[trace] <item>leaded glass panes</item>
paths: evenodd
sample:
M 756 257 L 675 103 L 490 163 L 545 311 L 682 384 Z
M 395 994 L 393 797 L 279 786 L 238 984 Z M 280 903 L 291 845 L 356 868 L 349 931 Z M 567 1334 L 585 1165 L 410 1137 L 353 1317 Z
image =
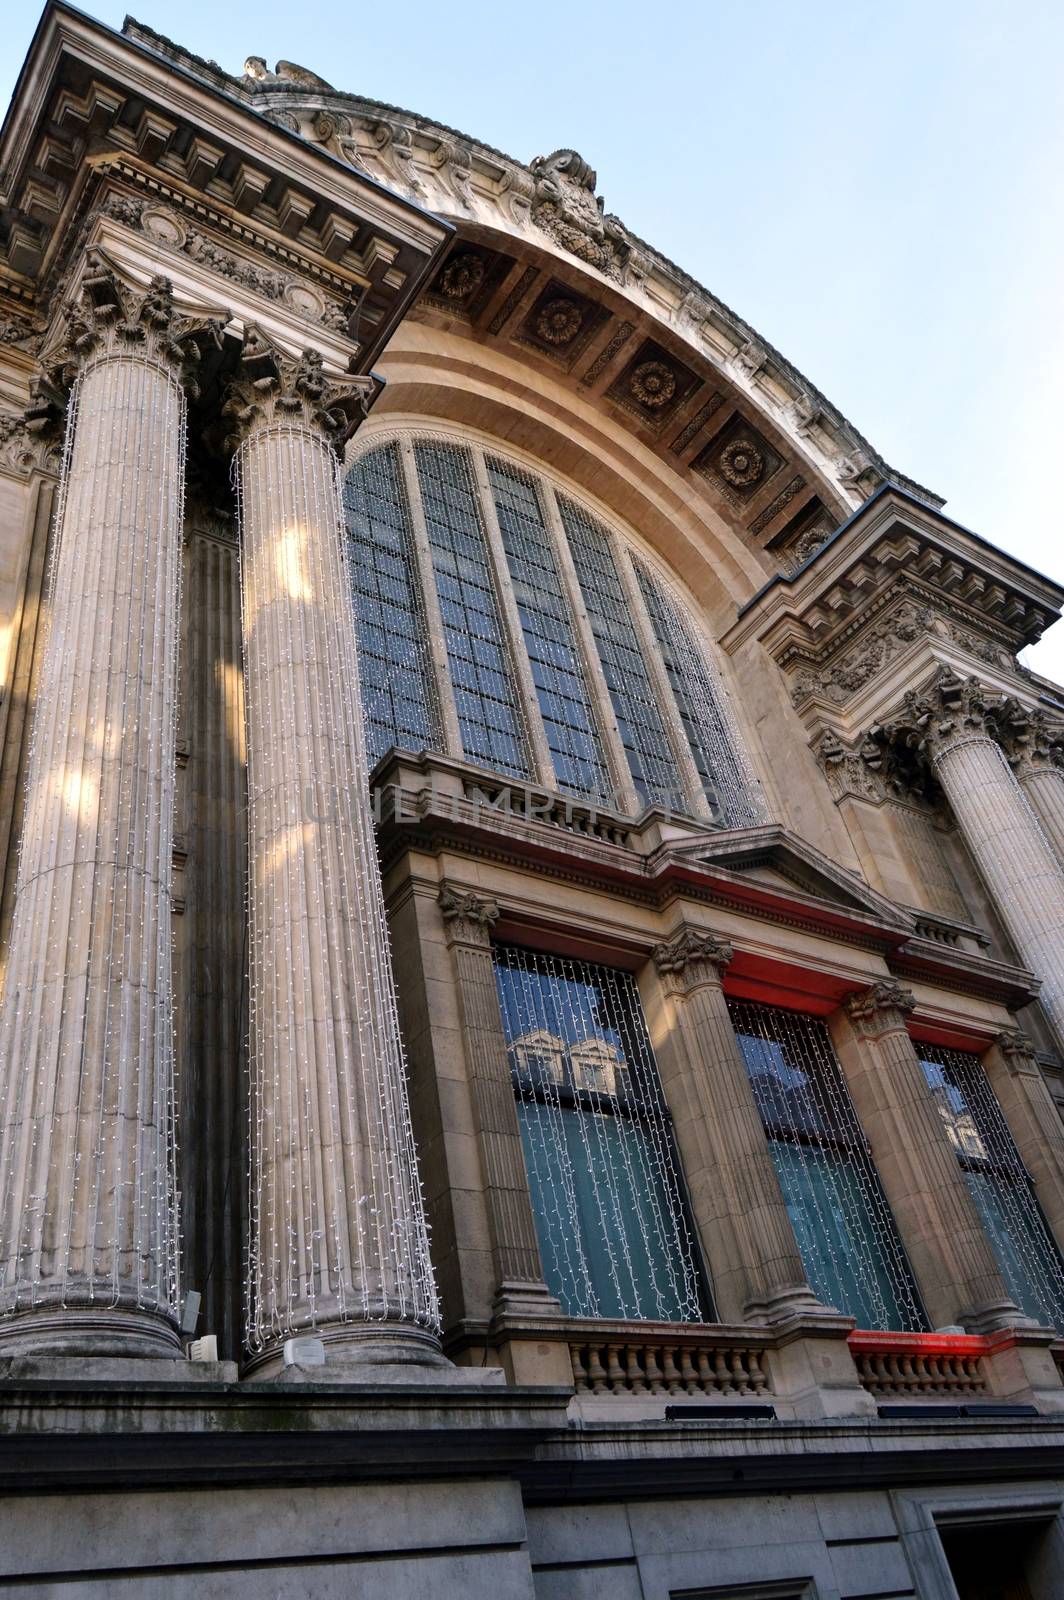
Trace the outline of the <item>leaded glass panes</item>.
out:
M 372 764 L 391 746 L 416 751 L 441 748 L 441 733 L 432 690 L 431 670 L 425 646 L 426 631 L 416 583 L 409 516 L 397 446 L 386 445 L 364 456 L 349 472 L 344 487 L 345 518 L 352 545 L 351 571 L 358 629 L 360 674 L 368 756 Z
M 686 810 L 687 802 L 669 743 L 662 715 L 638 640 L 607 530 L 588 516 L 581 508 L 559 495 L 558 503 L 607 687 L 636 791 L 643 803 Z
M 516 690 L 498 604 L 468 451 L 445 444 L 419 442 L 414 449 L 464 755 L 469 760 L 512 777 L 527 778 L 530 774 Z
M 502 945 L 496 949 L 496 976 L 538 1235 L 547 1283 L 569 1316 L 700 1322 L 704 1308 L 694 1246 L 686 1216 L 669 1120 L 635 984 L 628 972 Z
M 741 755 L 725 705 L 723 687 L 716 680 L 681 610 L 662 581 L 636 558 L 633 566 L 662 657 L 686 739 L 706 797 L 717 820 L 729 827 L 752 826 L 763 820 L 754 797 L 754 782 Z
M 487 471 L 536 692 L 558 787 L 571 793 L 608 800 L 612 788 L 569 608 L 535 481 L 512 467 L 489 458 Z
M 816 1018 L 746 1001 L 729 1001 L 729 1009 L 810 1284 L 820 1300 L 856 1318 L 859 1328 L 918 1332 L 926 1327 L 912 1275 L 825 1026 Z
M 1064 1274 L 1060 1254 L 1039 1206 L 1031 1178 L 1025 1168 L 988 1079 L 976 1055 L 917 1042 L 916 1048 L 928 1083 L 1012 1298 L 1025 1314 L 1064 1333 Z

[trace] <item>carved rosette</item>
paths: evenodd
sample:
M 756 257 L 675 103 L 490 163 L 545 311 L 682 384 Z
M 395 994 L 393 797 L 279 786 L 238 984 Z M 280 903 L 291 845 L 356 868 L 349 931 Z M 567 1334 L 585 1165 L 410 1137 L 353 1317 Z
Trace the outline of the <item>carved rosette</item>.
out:
M 367 413 L 375 384 L 369 376 L 334 377 L 326 372 L 320 352 L 307 348 L 297 359 L 282 352 L 252 324 L 245 331 L 240 377 L 231 384 L 222 410 L 229 427 L 228 445 L 234 449 L 256 431 L 271 426 L 302 428 L 323 437 L 337 452 Z
M 875 983 L 865 990 L 849 996 L 845 1003 L 845 1009 L 859 1037 L 876 1038 L 893 1031 L 906 1031 L 906 1017 L 916 1009 L 916 1001 L 912 992 L 893 980 L 882 980 Z
M 498 903 L 492 898 L 478 895 L 474 892 L 460 890 L 445 882 L 440 889 L 438 899 L 448 945 L 463 944 L 486 948 L 490 945 L 492 930 L 500 914 Z
M 652 952 L 652 958 L 659 974 L 673 992 L 686 993 L 703 984 L 710 983 L 720 986 L 724 972 L 734 956 L 733 946 L 712 932 L 684 926 L 671 940 L 657 945 Z

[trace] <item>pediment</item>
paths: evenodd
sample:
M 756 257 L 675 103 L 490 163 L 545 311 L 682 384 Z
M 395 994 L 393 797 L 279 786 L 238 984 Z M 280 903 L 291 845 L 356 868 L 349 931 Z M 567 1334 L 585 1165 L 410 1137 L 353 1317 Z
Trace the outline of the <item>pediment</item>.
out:
M 681 857 L 689 863 L 697 862 L 789 896 L 797 895 L 849 914 L 855 913 L 908 932 L 915 927 L 911 915 L 864 881 L 782 827 L 775 825 L 756 829 L 705 835 L 670 851 L 674 859 Z

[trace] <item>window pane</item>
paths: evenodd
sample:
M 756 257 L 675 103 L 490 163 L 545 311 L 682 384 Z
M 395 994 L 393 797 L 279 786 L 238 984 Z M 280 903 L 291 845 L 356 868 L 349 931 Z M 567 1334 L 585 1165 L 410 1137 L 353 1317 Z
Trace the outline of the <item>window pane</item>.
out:
M 564 791 L 609 801 L 612 787 L 568 605 L 534 481 L 500 462 L 488 461 L 488 474 L 547 739 L 558 785 Z
M 656 575 L 652 574 L 637 558 L 632 561 L 670 683 L 682 725 L 707 798 L 717 819 L 726 827 L 752 826 L 763 820 L 754 782 L 738 745 L 723 698 L 723 688 L 716 680 L 684 617 L 682 610 Z
M 612 700 L 633 781 L 641 802 L 686 811 L 687 801 L 667 737 L 661 713 L 638 640 L 606 530 L 573 503 L 559 496 L 558 503 L 607 686 Z
M 499 612 L 468 452 L 448 445 L 420 443 L 415 446 L 415 456 L 439 597 L 464 753 L 468 760 L 514 777 L 530 777 L 515 686 L 505 653 L 505 634 Z
M 502 945 L 496 949 L 496 974 L 546 1282 L 569 1316 L 701 1322 L 703 1304 L 668 1116 L 635 985 L 629 973 Z
M 1013 1300 L 1025 1314 L 1064 1333 L 1064 1272 L 1059 1251 L 1041 1211 L 1031 1179 L 1022 1162 L 989 1081 L 976 1055 L 918 1043 L 917 1049 L 925 1075 Z
M 367 455 L 352 467 L 344 486 L 345 518 L 352 545 L 350 563 L 359 640 L 359 664 L 368 756 L 372 765 L 392 745 L 415 752 L 442 748 L 443 740 L 433 696 L 430 664 L 425 646 L 426 631 L 417 585 L 409 516 L 397 447 L 388 445 Z
M 916 1332 L 926 1328 L 912 1275 L 824 1024 L 817 1019 L 749 1002 L 729 1001 L 729 1009 L 811 1287 L 821 1300 L 856 1318 L 859 1328 Z

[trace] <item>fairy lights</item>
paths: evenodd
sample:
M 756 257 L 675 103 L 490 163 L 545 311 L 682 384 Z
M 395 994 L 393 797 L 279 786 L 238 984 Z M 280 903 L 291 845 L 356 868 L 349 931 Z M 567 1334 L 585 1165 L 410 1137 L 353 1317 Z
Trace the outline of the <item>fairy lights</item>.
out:
M 359 683 L 353 589 L 336 460 L 320 429 L 298 419 L 295 402 L 280 410 L 265 404 L 237 451 L 248 734 L 250 987 L 250 1163 L 247 1283 L 249 1347 L 258 1352 L 312 1326 L 335 1338 L 352 1322 L 437 1328 L 438 1314 L 416 1165 L 377 857 L 373 837 Z
M 1026 1315 L 1064 1332 L 1064 1264 L 1041 1210 L 1030 1178 L 978 1057 L 957 1050 L 917 1043 L 916 1047 L 925 1076 L 1011 1296 Z
M 872 1330 L 919 1331 L 927 1328 L 909 1266 L 825 1027 L 819 1019 L 759 1004 L 728 1000 L 730 1012 L 809 1281 L 819 1300 L 855 1317 L 859 1327 Z
M 177 1315 L 178 1290 L 171 967 L 171 889 L 177 641 L 186 407 L 171 344 L 168 286 L 153 284 L 139 312 L 114 289 L 95 326 L 78 324 L 84 358 L 70 411 L 48 588 L 49 612 L 29 755 L 25 812 L 0 1035 L 0 1312 L 118 1308 Z
M 508 946 L 495 948 L 496 975 L 542 1256 L 548 1283 L 569 1316 L 703 1321 L 704 1307 L 668 1115 L 634 982 L 627 972 Z

